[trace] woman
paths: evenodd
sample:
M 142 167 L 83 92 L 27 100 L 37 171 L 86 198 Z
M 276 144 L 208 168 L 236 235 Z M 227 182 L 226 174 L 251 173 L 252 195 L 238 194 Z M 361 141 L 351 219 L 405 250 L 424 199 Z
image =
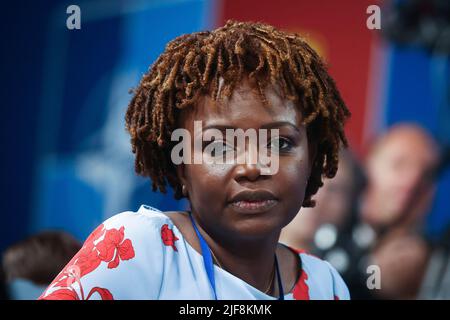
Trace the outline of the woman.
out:
M 136 212 L 125 212 L 108 219 L 90 235 L 83 247 L 43 294 L 42 299 L 334 299 L 349 299 L 348 290 L 337 272 L 327 263 L 296 249 L 278 243 L 280 232 L 295 216 L 300 208 L 314 206 L 312 198 L 322 184 L 322 176 L 332 177 L 336 174 L 339 146 L 347 144 L 342 126 L 349 113 L 321 59 L 298 35 L 281 32 L 267 24 L 231 22 L 213 31 L 183 35 L 170 42 L 136 89 L 126 114 L 126 127 L 131 136 L 132 149 L 136 156 L 135 167 L 137 173 L 151 178 L 154 190 L 165 192 L 168 184 L 174 190 L 176 198 L 187 197 L 191 210 L 187 212 L 162 212 L 144 205 Z M 250 136 L 244 136 L 246 162 L 235 161 L 243 151 L 233 145 L 239 134 L 229 140 L 218 137 L 228 129 L 239 130 L 271 131 L 266 143 L 256 145 Z M 180 128 L 190 139 L 181 153 L 184 161 L 174 161 L 174 150 L 177 145 L 173 135 Z M 270 156 L 270 164 L 278 162 L 268 170 L 253 156 L 264 148 Z M 258 142 L 265 140 L 258 135 Z

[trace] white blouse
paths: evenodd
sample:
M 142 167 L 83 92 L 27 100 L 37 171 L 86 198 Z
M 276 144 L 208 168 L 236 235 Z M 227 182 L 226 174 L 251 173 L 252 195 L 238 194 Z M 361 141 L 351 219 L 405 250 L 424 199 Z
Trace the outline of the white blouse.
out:
M 202 255 L 192 248 L 169 217 L 157 209 L 142 205 L 137 212 L 124 212 L 111 217 L 98 227 L 88 238 L 81 249 L 54 280 L 39 299 L 79 300 L 96 299 L 108 300 L 117 299 L 214 299 L 214 295 L 204 267 Z M 302 251 L 291 248 L 299 254 L 301 261 L 301 271 L 300 276 L 292 291 L 284 295 L 285 300 L 322 299 L 349 299 L 349 291 L 339 274 L 329 263 Z M 225 270 L 214 265 L 215 286 L 218 299 L 244 299 L 273 300 L 277 298 L 266 294 Z

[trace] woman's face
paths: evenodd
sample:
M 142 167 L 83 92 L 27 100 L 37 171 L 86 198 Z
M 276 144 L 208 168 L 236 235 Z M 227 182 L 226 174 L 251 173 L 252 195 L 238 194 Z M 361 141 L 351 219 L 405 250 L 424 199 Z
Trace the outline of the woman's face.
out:
M 271 89 L 265 90 L 269 106 L 265 106 L 257 95 L 252 90 L 246 79 L 234 92 L 230 99 L 220 105 L 208 97 L 202 97 L 194 108 L 182 111 L 180 125 L 191 133 L 192 159 L 197 151 L 210 160 L 235 151 L 236 141 L 226 141 L 225 128 L 246 130 L 253 129 L 258 133 L 260 129 L 267 129 L 268 136 L 266 145 L 272 158 L 278 156 L 279 165 L 278 170 L 271 175 L 263 174 L 260 164 L 251 157 L 245 157 L 246 162 L 240 164 L 236 161 L 221 163 L 206 160 L 199 164 L 182 164 L 177 167 L 178 175 L 185 186 L 192 209 L 203 228 L 212 236 L 236 238 L 255 238 L 266 237 L 270 234 L 275 235 L 295 217 L 302 204 L 311 168 L 311 162 L 305 126 L 301 124 L 301 114 L 291 101 L 283 99 Z M 203 136 L 211 130 L 217 129 L 223 132 L 223 140 L 203 141 L 202 136 L 194 133 L 194 121 L 202 121 Z M 263 151 L 258 137 L 258 144 L 253 144 L 246 139 L 245 148 L 246 155 L 253 154 L 251 150 Z M 279 135 L 271 135 L 270 129 L 278 129 Z M 216 148 L 214 154 L 207 152 L 208 146 Z M 194 147 L 195 142 L 203 146 L 196 151 Z

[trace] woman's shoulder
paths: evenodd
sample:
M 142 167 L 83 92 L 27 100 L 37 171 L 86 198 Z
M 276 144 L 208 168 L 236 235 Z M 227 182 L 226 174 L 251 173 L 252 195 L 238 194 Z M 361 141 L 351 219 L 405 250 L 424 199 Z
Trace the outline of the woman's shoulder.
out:
M 146 205 L 141 205 L 137 211 L 124 211 L 112 216 L 103 222 L 99 227 L 106 229 L 121 229 L 128 234 L 132 234 L 135 236 L 145 236 L 147 237 L 155 233 L 158 234 L 165 225 L 168 228 L 172 228 L 174 224 L 172 220 L 167 213 L 153 207 Z
M 147 224 L 156 224 L 170 220 L 168 216 L 166 215 L 161 210 L 144 204 L 139 207 L 138 211 L 124 211 L 113 215 L 103 222 L 105 224 L 112 225 L 120 223 L 125 224 L 143 223 Z
M 161 211 L 143 204 L 138 211 L 125 211 L 110 217 L 98 226 L 88 237 L 79 251 L 59 274 L 42 295 L 40 299 L 86 299 L 95 298 L 108 299 L 142 297 L 153 299 L 157 298 L 161 284 L 164 267 L 165 247 L 175 248 L 175 243 L 178 239 L 172 231 L 173 225 L 170 218 Z M 83 295 L 88 292 L 87 296 Z
M 168 249 L 165 247 L 170 247 L 174 248 L 174 243 L 179 240 L 186 241 L 196 249 L 198 246 L 195 237 L 195 233 L 191 227 L 188 213 L 184 211 L 163 211 L 147 205 L 141 205 L 137 211 L 125 211 L 117 214 L 104 221 L 97 229 L 110 230 L 119 230 L 133 240 L 137 245 L 142 246 L 151 251 L 159 249 Z

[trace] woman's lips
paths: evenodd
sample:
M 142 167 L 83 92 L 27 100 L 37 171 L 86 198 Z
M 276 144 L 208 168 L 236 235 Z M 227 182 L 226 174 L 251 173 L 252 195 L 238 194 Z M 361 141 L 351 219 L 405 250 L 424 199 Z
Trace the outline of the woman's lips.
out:
M 271 199 L 269 200 L 258 200 L 254 201 L 242 200 L 234 202 L 230 204 L 236 211 L 248 213 L 252 213 L 263 212 L 268 210 L 274 207 L 278 202 L 277 200 Z
M 234 210 L 243 213 L 257 213 L 267 211 L 277 205 L 278 201 L 274 194 L 267 190 L 261 189 L 255 190 L 251 190 L 247 189 L 238 193 L 231 197 L 229 204 Z

